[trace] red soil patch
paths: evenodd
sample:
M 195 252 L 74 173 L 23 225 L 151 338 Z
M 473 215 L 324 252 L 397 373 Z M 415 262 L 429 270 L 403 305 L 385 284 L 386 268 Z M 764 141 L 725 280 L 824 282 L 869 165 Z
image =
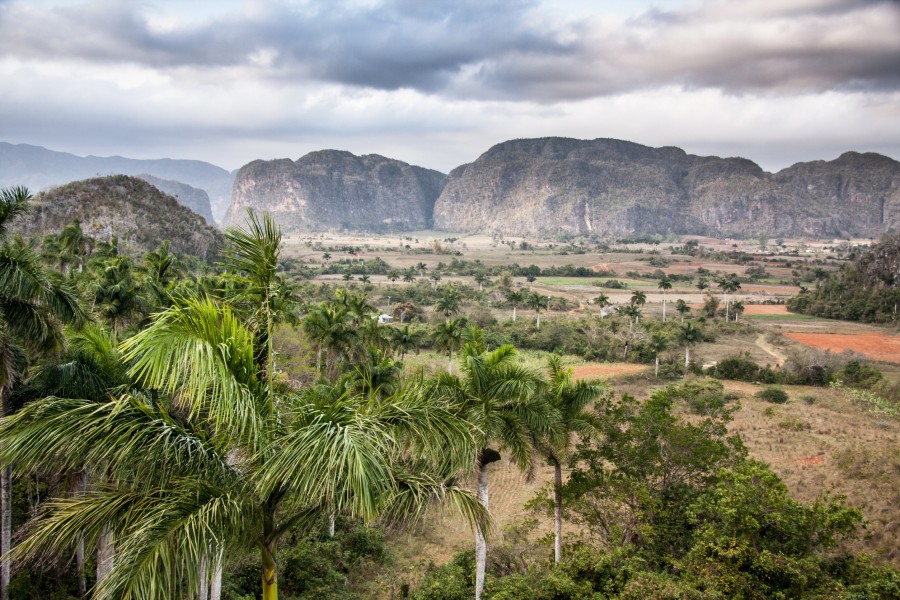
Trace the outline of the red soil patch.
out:
M 744 314 L 751 315 L 773 315 L 788 314 L 786 305 L 746 305 L 745 308 Z
M 573 374 L 576 379 L 592 378 L 596 377 L 605 378 L 612 378 L 620 376 L 637 374 L 646 371 L 649 367 L 643 365 L 627 363 L 594 363 L 592 364 L 578 365 L 573 368 Z
M 872 359 L 889 362 L 900 363 L 900 337 L 886 334 L 847 334 L 784 332 L 783 335 L 793 340 L 812 347 L 838 352 L 849 350 L 860 353 Z
M 796 461 L 799 465 L 803 466 L 818 465 L 823 465 L 825 461 L 823 456 L 813 456 L 800 459 Z
M 595 272 L 606 271 L 610 271 L 609 265 L 606 263 L 601 263 L 603 264 L 599 264 L 592 266 L 592 270 Z

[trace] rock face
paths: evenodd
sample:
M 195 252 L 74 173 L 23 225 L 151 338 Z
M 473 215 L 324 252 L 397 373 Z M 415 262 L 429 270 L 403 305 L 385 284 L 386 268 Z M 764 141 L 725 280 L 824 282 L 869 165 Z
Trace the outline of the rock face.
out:
M 119 156 L 105 157 L 90 156 L 82 157 L 67 153 L 54 151 L 38 146 L 0 142 L 0 188 L 22 185 L 35 192 L 73 181 L 104 175 L 120 174 L 133 175 L 148 174 L 161 179 L 178 181 L 203 190 L 208 194 L 213 214 L 220 221 L 230 203 L 233 174 L 212 164 L 194 160 L 155 159 L 151 160 L 128 159 Z
M 56 233 L 77 219 L 86 235 L 108 242 L 114 235 L 119 238 L 120 246 L 129 252 L 145 252 L 155 249 L 162 240 L 170 240 L 172 251 L 207 258 L 213 257 L 225 245 L 221 232 L 207 224 L 203 218 L 144 180 L 134 177 L 118 175 L 73 182 L 41 193 L 34 197 L 32 210 L 14 225 L 25 236 L 41 237 L 48 233 Z
M 375 232 L 402 231 L 430 228 L 433 207 L 447 179 L 444 174 L 377 155 L 356 156 L 346 151 L 323 150 L 308 154 L 295 161 L 287 159 L 251 162 L 240 169 L 235 179 L 231 206 L 224 220 L 225 225 L 242 223 L 247 208 L 268 212 L 284 231 L 351 230 Z
M 874 236 L 900 227 L 900 162 L 875 154 L 847 153 L 835 160 L 799 163 L 772 175 L 747 159 L 693 156 L 675 147 L 653 148 L 625 141 L 607 139 L 587 140 L 545 138 L 509 141 L 493 147 L 474 162 L 454 169 L 434 209 L 434 228 L 462 232 L 495 232 L 508 235 L 553 236 L 561 233 L 611 236 L 666 233 L 745 237 L 765 235 L 827 237 Z
M 211 209 L 209 197 L 205 191 L 177 181 L 163 179 L 147 174 L 142 174 L 137 177 L 149 183 L 164 193 L 175 198 L 178 202 L 204 218 L 209 225 L 214 226 L 216 225 Z

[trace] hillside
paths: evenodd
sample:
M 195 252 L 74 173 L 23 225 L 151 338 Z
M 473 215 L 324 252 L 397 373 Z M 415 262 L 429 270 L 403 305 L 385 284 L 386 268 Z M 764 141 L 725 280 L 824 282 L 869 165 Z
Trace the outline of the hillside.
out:
M 0 188 L 22 185 L 34 191 L 39 191 L 76 180 L 115 174 L 135 175 L 148 174 L 161 179 L 177 181 L 203 190 L 208 194 L 213 216 L 218 220 L 223 216 L 231 200 L 232 173 L 209 163 L 193 160 L 156 159 L 152 160 L 131 159 L 118 156 L 106 157 L 89 156 L 83 157 L 31 145 L 0 142 Z
M 223 244 L 222 235 L 201 217 L 142 179 L 123 175 L 117 175 L 73 182 L 38 194 L 33 201 L 33 208 L 26 217 L 17 222 L 18 229 L 25 235 L 40 237 L 48 233 L 56 232 L 78 219 L 85 233 L 99 240 L 107 241 L 115 235 L 128 252 L 141 252 L 153 250 L 162 240 L 170 240 L 172 251 L 208 258 L 216 254 Z
M 580 140 L 565 138 L 512 140 L 493 147 L 473 162 L 453 170 L 433 212 L 435 229 L 464 232 L 495 232 L 508 235 L 552 236 L 563 233 L 614 236 L 638 234 L 696 234 L 717 236 L 754 237 L 761 235 L 827 237 L 876 236 L 897 226 L 900 215 L 900 163 L 882 155 L 847 152 L 836 160 L 799 163 L 772 175 L 747 159 L 694 156 L 674 147 L 655 148 L 613 139 Z
M 352 230 L 375 231 L 403 231 L 429 228 L 434 204 L 447 178 L 441 173 L 377 155 L 356 156 L 348 152 L 332 150 L 311 152 L 297 160 L 254 161 L 241 168 L 236 175 L 232 203 L 224 220 L 225 225 L 240 223 L 247 208 L 269 212 L 284 231 Z
M 163 179 L 146 174 L 137 175 L 138 177 L 149 183 L 164 193 L 175 198 L 178 202 L 204 218 L 209 225 L 215 226 L 216 222 L 211 211 L 211 207 L 209 197 L 205 191 L 177 181 Z

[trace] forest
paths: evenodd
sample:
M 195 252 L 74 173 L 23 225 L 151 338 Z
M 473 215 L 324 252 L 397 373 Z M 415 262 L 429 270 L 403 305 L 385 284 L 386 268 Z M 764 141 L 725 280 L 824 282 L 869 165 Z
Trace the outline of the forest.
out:
M 282 257 L 282 235 L 267 215 L 248 214 L 247 225 L 225 231 L 226 247 L 211 261 L 174 254 L 167 243 L 137 256 L 116 240 L 98 241 L 85 234 L 76 222 L 39 240 L 20 237 L 15 220 L 30 209 L 27 189 L 11 187 L 0 192 L 0 460 L 2 475 L 0 600 L 46 598 L 249 600 L 379 597 L 429 599 L 843 598 L 856 600 L 900 597 L 900 571 L 852 546 L 867 531 L 862 512 L 837 494 L 799 502 L 769 465 L 751 458 L 742 438 L 728 431 L 738 405 L 720 381 L 734 379 L 771 384 L 759 393 L 774 406 L 787 400 L 778 384 L 842 385 L 890 396 L 878 370 L 850 359 L 811 366 L 805 356 L 768 368 L 736 353 L 706 371 L 690 357 L 695 345 L 740 331 L 737 278 L 721 278 L 725 304 L 710 301 L 700 309 L 676 304 L 659 319 L 644 314 L 642 290 L 607 318 L 566 317 L 566 301 L 511 287 L 501 294 L 513 317 L 501 322 L 487 309 L 461 310 L 481 289 L 448 282 L 422 264 L 387 302 L 395 323 L 380 324 L 361 273 L 334 284 L 310 283 Z M 472 547 L 439 564 L 429 564 L 380 595 L 360 583 L 391 567 L 391 542 L 441 510 L 460 516 L 471 529 Z M 490 507 L 492 467 L 503 458 L 528 475 L 543 465 L 553 468 L 554 480 L 528 503 L 531 514 L 554 523 L 544 540 L 529 534 L 530 521 L 500 533 Z M 652 364 L 657 385 L 645 399 L 619 392 L 603 379 L 575 377 L 560 354 Z M 442 369 L 418 369 L 413 356 L 424 348 L 442 355 Z M 888 274 L 895 264 L 877 252 L 866 269 Z M 493 275 L 502 290 L 504 272 L 472 270 L 479 288 Z M 519 360 L 528 348 L 548 351 L 538 366 Z M 798 298 L 825 293 L 826 283 Z M 888 418 L 896 418 L 896 403 L 888 403 Z M 519 306 L 529 308 L 529 319 L 516 315 Z

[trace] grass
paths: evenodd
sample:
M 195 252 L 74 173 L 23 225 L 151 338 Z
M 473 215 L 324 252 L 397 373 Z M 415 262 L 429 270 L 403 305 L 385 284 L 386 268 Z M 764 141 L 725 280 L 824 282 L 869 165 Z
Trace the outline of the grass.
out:
M 786 321 L 818 321 L 823 319 L 808 315 L 793 313 L 788 313 L 786 314 L 745 314 L 740 317 L 743 319 L 757 320 Z

